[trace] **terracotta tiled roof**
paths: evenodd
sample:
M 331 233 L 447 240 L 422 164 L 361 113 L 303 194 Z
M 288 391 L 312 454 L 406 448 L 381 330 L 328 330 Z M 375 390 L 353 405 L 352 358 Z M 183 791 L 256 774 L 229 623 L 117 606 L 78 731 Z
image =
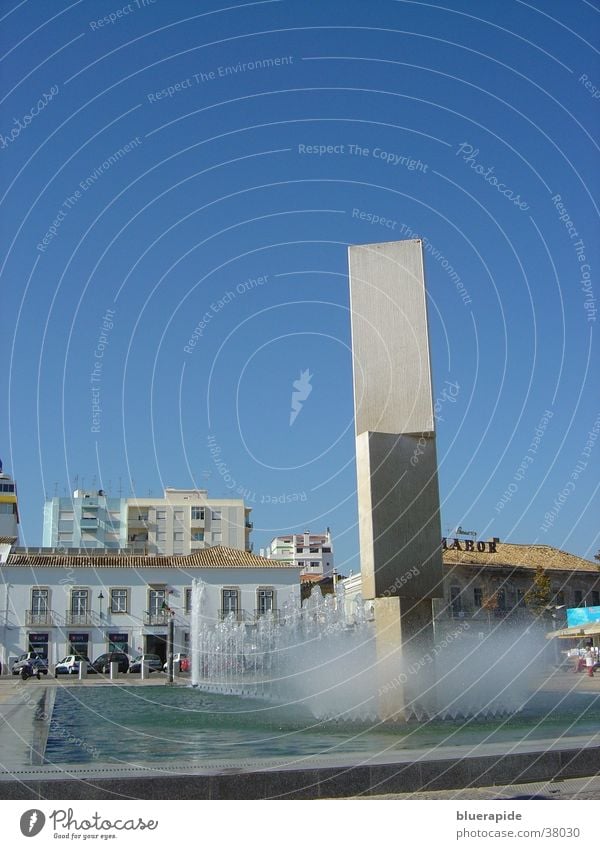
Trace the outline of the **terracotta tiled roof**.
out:
M 0 544 L 6 544 L 13 545 L 17 541 L 17 537 L 10 537 L 0 536 Z
M 196 551 L 188 555 L 148 555 L 109 553 L 103 550 L 87 555 L 49 552 L 43 553 L 12 552 L 7 559 L 7 565 L 17 565 L 41 567 L 65 566 L 74 567 L 113 568 L 133 567 L 154 568 L 178 568 L 182 569 L 198 567 L 207 568 L 230 568 L 234 567 L 255 568 L 299 568 L 283 561 L 266 559 L 246 551 L 218 546 L 214 546 Z
M 443 565 L 450 567 L 454 565 L 475 566 L 534 570 L 539 566 L 548 571 L 595 572 L 600 576 L 600 564 L 596 563 L 547 545 L 531 545 L 504 543 L 496 543 L 496 553 L 486 552 L 449 550 L 443 552 Z

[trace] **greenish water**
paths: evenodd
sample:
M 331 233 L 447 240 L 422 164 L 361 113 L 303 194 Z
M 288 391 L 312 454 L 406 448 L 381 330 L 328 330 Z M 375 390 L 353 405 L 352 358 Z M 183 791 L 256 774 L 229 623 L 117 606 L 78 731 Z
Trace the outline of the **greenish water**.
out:
M 250 758 L 284 757 L 290 761 L 316 755 L 355 755 L 359 759 L 416 748 L 434 751 L 439 747 L 462 745 L 483 746 L 490 743 L 501 743 L 594 734 L 600 732 L 600 697 L 589 694 L 575 694 L 569 699 L 539 697 L 518 714 L 502 719 L 459 721 L 436 721 L 413 724 L 378 725 L 319 721 L 298 707 L 268 705 L 260 701 L 230 696 L 211 695 L 189 688 L 171 688 L 160 685 L 143 687 L 112 687 L 61 688 L 57 692 L 45 757 L 49 764 L 108 762 L 116 764 L 156 763 L 170 761 L 198 764 L 216 759 L 237 762 Z

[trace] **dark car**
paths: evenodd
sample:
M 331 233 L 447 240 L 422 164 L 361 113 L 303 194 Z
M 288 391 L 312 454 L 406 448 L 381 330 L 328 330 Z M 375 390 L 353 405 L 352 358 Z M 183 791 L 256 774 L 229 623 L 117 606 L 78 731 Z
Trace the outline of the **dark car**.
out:
M 141 672 L 142 663 L 146 663 L 150 672 L 161 671 L 163 667 L 163 663 L 160 657 L 154 654 L 146 654 L 144 655 L 139 655 L 133 659 L 129 667 L 129 673 L 137 673 Z
M 30 676 L 42 674 L 48 675 L 48 667 L 47 662 L 44 657 L 34 652 L 28 652 L 23 654 L 13 663 L 12 670 L 12 675 L 19 675 L 24 671 Z
M 92 665 L 92 668 L 97 672 L 107 674 L 110 672 L 110 662 L 118 662 L 118 672 L 127 672 L 129 668 L 129 658 L 125 653 L 116 651 L 102 654 L 96 659 Z

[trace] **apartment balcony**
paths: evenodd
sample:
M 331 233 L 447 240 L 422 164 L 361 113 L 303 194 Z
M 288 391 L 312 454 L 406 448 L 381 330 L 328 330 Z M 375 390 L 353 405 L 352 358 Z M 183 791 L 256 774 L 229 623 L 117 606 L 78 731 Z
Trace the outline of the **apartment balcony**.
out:
M 261 610 L 255 609 L 254 613 L 255 622 L 265 618 L 270 616 L 274 621 L 279 621 L 280 613 L 279 609 L 274 608 L 269 610 Z
M 170 613 L 166 612 L 151 613 L 145 612 L 144 617 L 144 625 L 155 626 L 165 626 L 169 624 Z
M 127 522 L 130 529 L 141 529 L 141 530 L 149 528 L 150 522 L 148 516 L 136 515 L 138 516 L 129 516 Z
M 95 618 L 92 611 L 82 611 L 78 612 L 68 611 L 65 614 L 65 625 L 70 626 L 92 626 L 95 622 Z
M 245 523 L 245 528 L 248 530 L 252 530 L 254 526 L 253 522 L 246 520 Z
M 246 611 L 242 609 L 236 610 L 224 610 L 222 609 L 218 611 L 218 618 L 221 620 L 231 619 L 231 620 L 239 622 L 245 622 L 248 618 Z
M 99 523 L 98 518 L 92 517 L 82 517 L 80 521 L 80 526 L 81 530 L 88 530 L 92 529 L 94 530 L 98 529 Z
M 56 625 L 55 616 L 54 611 L 48 610 L 44 612 L 34 611 L 26 611 L 25 622 L 26 626 L 38 626 L 51 627 Z

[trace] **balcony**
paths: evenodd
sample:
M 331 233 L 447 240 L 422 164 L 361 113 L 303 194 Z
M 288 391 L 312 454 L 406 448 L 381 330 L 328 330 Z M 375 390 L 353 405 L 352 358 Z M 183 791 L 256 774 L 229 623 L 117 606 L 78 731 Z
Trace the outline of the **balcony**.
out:
M 50 627 L 55 625 L 54 616 L 54 612 L 50 610 L 45 611 L 26 611 L 25 622 L 26 626 L 43 626 Z
M 65 625 L 70 626 L 90 626 L 94 624 L 94 615 L 92 611 L 80 611 L 76 612 L 70 611 L 65 612 Z
M 253 522 L 246 520 L 245 523 L 245 528 L 248 530 L 252 530 L 254 526 L 253 523 Z
M 154 626 L 164 626 L 168 625 L 170 614 L 167 612 L 161 612 L 151 613 L 145 612 L 144 617 L 144 624 Z
M 150 525 L 150 523 L 148 515 L 141 514 L 135 514 L 134 516 L 130 515 L 127 520 L 129 528 L 134 528 L 147 529 Z
M 218 618 L 221 620 L 232 619 L 233 621 L 242 622 L 248 618 L 245 610 L 241 609 L 237 610 L 226 610 L 222 609 L 218 611 Z
M 254 612 L 254 617 L 256 621 L 271 616 L 274 621 L 279 621 L 280 611 L 274 608 L 269 610 L 260 610 L 256 609 Z
M 80 526 L 81 530 L 96 529 L 98 528 L 98 518 L 94 517 L 82 517 L 80 521 Z

